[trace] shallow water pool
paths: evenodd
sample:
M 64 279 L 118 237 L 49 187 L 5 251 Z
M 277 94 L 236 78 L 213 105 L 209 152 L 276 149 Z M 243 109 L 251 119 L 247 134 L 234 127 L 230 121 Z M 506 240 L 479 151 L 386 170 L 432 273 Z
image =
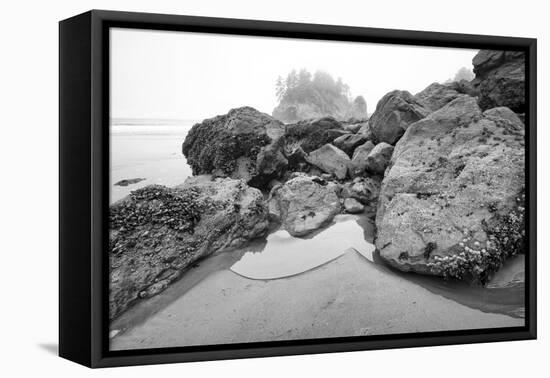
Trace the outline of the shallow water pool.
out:
M 230 269 L 234 272 L 247 278 L 266 280 L 277 279 L 296 275 L 310 270 L 325 264 L 339 257 L 352 248 L 369 260 L 373 262 L 374 245 L 366 241 L 364 235 L 364 230 L 359 223 L 360 217 L 352 215 L 337 215 L 332 225 L 308 238 L 302 238 L 294 237 L 284 230 L 279 230 L 269 235 L 266 244 L 262 249 L 253 251 L 245 251 L 244 255 Z

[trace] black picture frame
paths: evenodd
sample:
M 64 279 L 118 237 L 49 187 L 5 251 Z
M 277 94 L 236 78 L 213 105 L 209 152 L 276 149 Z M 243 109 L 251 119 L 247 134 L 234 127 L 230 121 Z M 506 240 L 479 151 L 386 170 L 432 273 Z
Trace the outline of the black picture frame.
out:
M 90 367 L 101 367 L 289 355 L 488 342 L 535 339 L 537 334 L 536 297 L 536 68 L 537 59 L 536 39 L 479 35 L 458 34 L 260 21 L 93 10 L 62 21 L 59 25 L 59 186 L 60 220 L 59 235 L 59 356 Z M 117 27 L 272 37 L 369 42 L 392 44 L 524 51 L 526 55 L 526 97 L 528 108 L 525 115 L 526 131 L 526 197 L 528 213 L 526 228 L 527 233 L 525 327 L 370 336 L 171 348 L 127 351 L 108 351 L 108 260 L 105 255 L 107 239 L 109 144 L 109 32 L 110 27 Z

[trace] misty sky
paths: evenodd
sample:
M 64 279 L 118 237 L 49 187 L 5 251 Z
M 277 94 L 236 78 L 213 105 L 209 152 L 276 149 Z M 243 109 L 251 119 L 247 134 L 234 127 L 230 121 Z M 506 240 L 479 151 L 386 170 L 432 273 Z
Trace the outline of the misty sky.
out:
M 202 119 L 225 113 L 232 108 L 248 105 L 270 115 L 277 102 L 275 91 L 275 81 L 279 75 L 285 77 L 293 69 L 307 68 L 312 73 L 317 70 L 327 71 L 335 78 L 340 77 L 349 85 L 352 96 L 363 95 L 367 102 L 369 114 L 373 112 L 379 99 L 386 93 L 395 89 L 407 90 L 414 94 L 436 81 L 442 82 L 452 77 L 463 66 L 471 68 L 471 61 L 478 50 L 420 47 L 343 42 L 335 42 L 257 37 L 250 37 L 127 29 L 111 29 L 111 117 L 118 118 Z

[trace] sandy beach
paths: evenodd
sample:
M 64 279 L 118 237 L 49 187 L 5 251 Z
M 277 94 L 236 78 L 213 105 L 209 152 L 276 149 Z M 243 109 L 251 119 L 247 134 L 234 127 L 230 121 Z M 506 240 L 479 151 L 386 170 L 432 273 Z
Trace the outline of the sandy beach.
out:
M 431 292 L 370 262 L 351 248 L 340 257 L 322 266 L 295 276 L 268 281 L 247 279 L 226 269 L 215 272 L 191 287 L 186 293 L 156 313 L 111 340 L 111 350 L 266 341 L 417 332 L 522 326 L 525 320 L 500 314 L 487 313 L 470 308 Z

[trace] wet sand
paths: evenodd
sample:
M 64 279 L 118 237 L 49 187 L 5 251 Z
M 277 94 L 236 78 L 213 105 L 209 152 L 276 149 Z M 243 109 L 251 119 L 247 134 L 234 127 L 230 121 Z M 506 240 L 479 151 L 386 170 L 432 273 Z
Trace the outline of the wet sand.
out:
M 523 326 L 525 320 L 501 314 L 488 313 L 462 305 L 426 289 L 369 261 L 352 248 L 341 256 L 323 265 L 298 275 L 272 280 L 256 280 L 243 277 L 227 269 L 216 270 L 201 280 L 195 281 L 184 294 L 173 298 L 164 307 L 137 322 L 132 321 L 133 326 L 111 339 L 111 350 L 117 350 L 250 342 L 418 332 Z M 115 321 L 113 329 L 124 321 Z

